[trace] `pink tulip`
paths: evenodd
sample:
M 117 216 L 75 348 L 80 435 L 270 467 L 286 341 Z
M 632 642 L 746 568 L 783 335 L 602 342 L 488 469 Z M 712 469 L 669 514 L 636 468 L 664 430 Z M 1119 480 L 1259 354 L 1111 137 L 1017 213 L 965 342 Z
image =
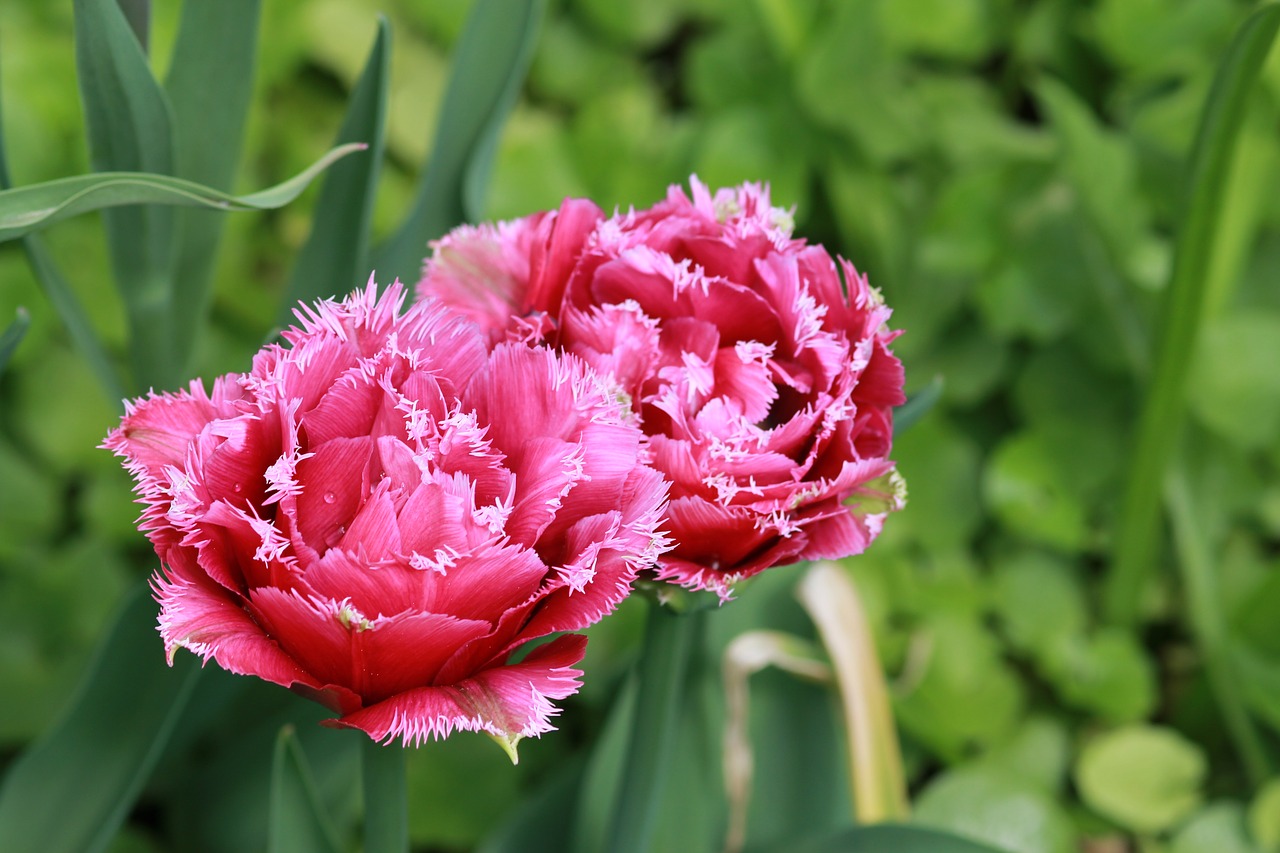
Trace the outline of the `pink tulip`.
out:
M 491 340 L 550 344 L 614 375 L 648 438 L 652 463 L 672 483 L 665 525 L 675 544 L 655 568 L 657 578 L 728 595 L 733 582 L 771 567 L 804 560 L 841 558 L 862 552 L 879 532 L 887 513 L 902 506 L 905 492 L 890 459 L 893 407 L 904 403 L 902 365 L 891 352 L 890 309 L 850 263 L 791 236 L 791 215 L 770 205 L 767 189 L 749 184 L 712 193 L 694 178 L 691 199 L 677 186 L 653 208 L 606 217 L 590 201 L 568 200 L 557 210 L 506 223 L 458 229 L 435 244 L 418 288 L 419 297 L 440 298 L 486 327 Z
M 402 315 L 403 291 L 397 282 L 379 299 L 372 281 L 364 292 L 298 312 L 300 326 L 283 333 L 290 346 L 269 345 L 256 356 L 251 372 L 219 377 L 208 394 L 198 381 L 187 391 L 136 400 L 104 445 L 125 459 L 145 508 L 141 523 L 163 564 L 152 583 L 161 608 L 159 626 L 170 661 L 180 646 L 235 673 L 258 676 L 321 702 L 342 716 L 330 724 L 362 730 L 375 739 L 413 744 L 457 730 L 485 730 L 513 750 L 519 738 L 549 731 L 554 701 L 576 693 L 586 638 L 569 633 L 535 648 L 517 662 L 512 655 L 529 640 L 589 626 L 616 607 L 640 569 L 650 566 L 666 543 L 657 529 L 666 497 L 662 477 L 639 462 L 642 438 L 613 388 L 576 357 L 513 344 L 489 349 L 477 328 L 437 303 L 419 302 Z

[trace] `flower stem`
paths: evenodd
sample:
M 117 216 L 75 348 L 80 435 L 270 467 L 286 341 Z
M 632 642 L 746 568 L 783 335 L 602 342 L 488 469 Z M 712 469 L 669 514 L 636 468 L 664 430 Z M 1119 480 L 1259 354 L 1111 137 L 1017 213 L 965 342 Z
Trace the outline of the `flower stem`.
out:
M 634 721 L 623 766 L 618 801 L 614 810 L 607 849 L 616 853 L 641 853 L 649 848 L 659 801 L 675 736 L 691 653 L 705 614 L 701 609 L 681 614 L 651 601 L 637 671 L 638 680 Z
M 409 853 L 406 771 L 406 750 L 398 745 L 383 745 L 371 739 L 363 738 L 362 753 L 362 779 L 365 815 L 364 828 L 365 842 L 364 853 Z

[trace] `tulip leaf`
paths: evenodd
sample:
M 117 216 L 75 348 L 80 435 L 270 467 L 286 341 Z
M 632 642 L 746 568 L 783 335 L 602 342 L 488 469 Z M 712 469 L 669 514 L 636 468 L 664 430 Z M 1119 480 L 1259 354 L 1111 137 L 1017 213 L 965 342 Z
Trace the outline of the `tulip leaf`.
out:
M 0 192 L 0 242 L 25 236 L 40 228 L 77 214 L 105 208 L 141 204 L 158 204 L 192 206 L 234 211 L 274 209 L 285 205 L 298 196 L 317 175 L 334 162 L 351 153 L 366 148 L 364 144 L 348 144 L 332 149 L 305 170 L 287 181 L 251 194 L 236 196 L 187 180 L 159 174 L 127 172 L 109 172 L 69 177 L 7 190 Z
M 1160 561 L 1155 559 L 1164 475 L 1179 435 L 1189 371 L 1194 356 L 1218 234 L 1220 213 L 1238 137 L 1251 94 L 1280 27 L 1280 5 L 1266 3 L 1250 15 L 1240 27 L 1220 64 L 1202 113 L 1189 167 L 1186 199 L 1176 243 L 1171 280 L 1164 299 L 1154 369 L 1143 405 L 1113 548 L 1113 565 L 1104 591 L 1107 613 L 1112 620 L 1125 625 L 1136 622 L 1148 571 Z
M 783 844 L 749 848 L 748 853 L 1006 853 L 999 849 L 938 830 L 906 825 L 877 824 L 850 828 L 828 837 Z
M 76 63 L 93 171 L 98 172 L 122 171 L 172 174 L 174 155 L 171 111 L 166 96 L 152 74 L 145 53 L 116 0 L 75 0 L 73 7 Z M 173 282 L 171 276 L 175 245 L 174 213 L 166 207 L 148 206 L 103 212 L 113 275 L 128 317 L 131 368 L 139 385 L 171 386 L 181 368 L 174 359 L 176 335 L 170 323 Z
M 382 164 L 390 56 L 390 29 L 386 18 L 380 18 L 376 38 L 363 72 L 352 94 L 336 143 L 363 141 L 369 144 L 369 155 L 338 164 L 326 175 L 313 217 L 310 236 L 298 256 L 277 323 L 284 326 L 297 302 L 345 295 L 362 283 L 360 279 L 368 274 L 368 245 L 378 179 Z
M 3 371 L 9 360 L 24 336 L 30 324 L 30 318 L 28 312 L 23 308 L 19 307 L 16 318 L 0 336 L 0 373 Z
M 201 671 L 193 659 L 167 668 L 155 625 L 156 606 L 141 584 L 123 602 L 65 716 L 13 763 L 0 790 L 0 848 L 8 853 L 95 853 L 107 848 L 163 750 Z
M 427 168 L 422 172 L 412 209 L 400 228 L 375 254 L 376 265 L 383 277 L 415 281 L 430 242 L 462 222 L 479 218 L 502 123 L 515 101 L 531 59 L 536 34 L 547 0 L 513 4 L 500 0 L 476 0 L 454 53 L 451 75 L 437 123 L 437 129 Z
M 256 66 L 260 0 L 220 0 L 214 3 L 183 2 L 179 29 L 164 87 L 174 115 L 174 175 L 222 190 L 230 190 L 240 156 Z M 179 241 L 171 279 L 179 284 L 173 292 L 172 317 L 180 362 L 184 362 L 208 308 L 214 258 L 225 218 L 221 212 L 186 208 L 177 212 Z
M 268 853 L 336 853 L 341 849 L 322 805 L 310 767 L 292 725 L 286 725 L 280 730 L 275 743 L 271 783 L 268 834 Z

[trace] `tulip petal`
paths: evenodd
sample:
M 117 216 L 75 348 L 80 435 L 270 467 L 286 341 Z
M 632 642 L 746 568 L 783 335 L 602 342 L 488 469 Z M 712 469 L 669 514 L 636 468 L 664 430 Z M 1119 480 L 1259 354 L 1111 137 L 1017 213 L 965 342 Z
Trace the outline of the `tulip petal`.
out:
M 405 746 L 417 746 L 430 739 L 442 739 L 456 730 L 483 731 L 510 741 L 551 731 L 550 718 L 559 712 L 550 702 L 576 693 L 581 672 L 572 668 L 584 655 L 586 638 L 567 634 L 537 648 L 519 663 L 494 666 L 456 684 L 417 688 L 326 723 L 331 726 L 360 729 L 381 743 L 400 738 Z

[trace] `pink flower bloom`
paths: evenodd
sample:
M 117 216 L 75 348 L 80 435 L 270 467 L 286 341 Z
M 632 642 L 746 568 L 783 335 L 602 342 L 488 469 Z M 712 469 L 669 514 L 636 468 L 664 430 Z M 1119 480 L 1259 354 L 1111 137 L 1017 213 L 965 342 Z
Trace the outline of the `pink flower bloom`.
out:
M 435 244 L 417 291 L 421 297 L 437 297 L 463 310 L 488 330 L 491 340 L 544 341 L 611 373 L 626 393 L 648 439 L 652 463 L 673 485 L 665 525 L 675 544 L 656 569 L 659 578 L 728 595 L 732 582 L 776 565 L 859 554 L 877 536 L 887 512 L 902 507 L 904 492 L 890 456 L 893 407 L 904 402 L 902 366 L 890 350 L 889 308 L 850 263 L 792 236 L 790 214 L 770 205 L 767 190 L 751 184 L 712 193 L 694 178 L 691 199 L 677 186 L 653 208 L 606 217 L 590 202 L 569 199 L 557 210 L 502 224 L 458 229 Z
M 159 624 L 170 660 L 180 646 L 235 673 L 255 675 L 322 702 L 342 716 L 330 723 L 413 744 L 460 729 L 486 731 L 512 749 L 519 738 L 549 731 L 554 701 L 576 693 L 585 637 L 564 634 L 513 662 L 512 654 L 530 639 L 586 627 L 614 609 L 641 568 L 651 565 L 665 543 L 657 530 L 666 496 L 661 477 L 638 461 L 642 437 L 609 387 L 578 358 L 516 344 L 488 349 L 478 329 L 440 305 L 422 301 L 400 315 L 404 294 L 398 282 L 379 300 L 372 280 L 365 292 L 299 312 L 300 326 L 283 333 L 290 346 L 268 346 L 256 356 L 251 372 L 217 378 L 210 394 L 196 381 L 188 391 L 137 400 L 104 444 L 126 460 L 145 508 L 141 523 L 164 566 L 152 581 L 161 609 Z

